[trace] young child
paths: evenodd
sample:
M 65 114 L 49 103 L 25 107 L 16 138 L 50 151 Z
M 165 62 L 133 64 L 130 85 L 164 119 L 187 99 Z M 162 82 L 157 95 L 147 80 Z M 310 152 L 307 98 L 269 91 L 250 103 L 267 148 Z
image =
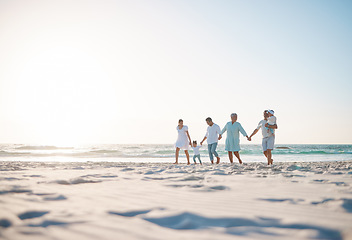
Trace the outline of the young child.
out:
M 269 117 L 267 121 L 268 125 L 272 125 L 271 126 L 276 124 L 276 117 L 274 115 L 274 111 L 272 110 L 268 110 Z M 274 129 L 270 128 L 267 128 L 267 132 L 269 133 L 271 132 L 274 137 L 275 135 Z
M 202 163 L 200 157 L 199 148 L 203 147 L 200 145 L 201 146 L 197 146 L 197 141 L 193 141 L 193 142 L 192 146 L 191 146 L 194 152 L 194 154 L 193 158 L 195 165 L 196 163 L 196 158 L 198 158 L 201 165 L 202 165 Z

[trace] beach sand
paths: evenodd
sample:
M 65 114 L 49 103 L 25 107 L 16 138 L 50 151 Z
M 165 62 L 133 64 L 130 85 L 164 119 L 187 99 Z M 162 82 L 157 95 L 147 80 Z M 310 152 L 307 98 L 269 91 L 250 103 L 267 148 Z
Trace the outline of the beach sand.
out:
M 66 163 L 10 162 L 0 162 L 0 239 L 7 239 L 134 239 L 261 239 L 352 239 L 352 162 L 277 163 L 272 167 L 268 167 L 263 163 L 251 163 L 239 166 L 223 163 L 219 165 L 178 165 L 159 163 L 112 163 L 106 162 Z

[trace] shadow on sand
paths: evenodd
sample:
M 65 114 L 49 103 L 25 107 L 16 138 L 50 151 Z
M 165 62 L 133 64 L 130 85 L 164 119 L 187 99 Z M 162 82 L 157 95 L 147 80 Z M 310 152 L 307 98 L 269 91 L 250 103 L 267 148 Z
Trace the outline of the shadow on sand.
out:
M 270 218 L 262 218 L 260 217 L 255 219 L 237 218 L 209 218 L 187 212 L 182 213 L 172 216 L 156 218 L 149 218 L 145 216 L 141 216 L 142 219 L 162 227 L 178 230 L 192 230 L 201 229 L 220 228 L 224 228 L 226 233 L 231 235 L 244 236 L 255 233 L 270 236 L 280 236 L 283 231 L 277 231 L 281 233 L 276 233 L 272 229 L 299 230 L 309 230 L 315 233 L 313 239 L 342 239 L 341 233 L 337 230 L 306 224 L 286 224 L 281 222 L 280 219 Z M 149 213 L 153 209 L 120 213 L 112 212 L 108 212 L 111 214 L 128 217 L 135 217 Z

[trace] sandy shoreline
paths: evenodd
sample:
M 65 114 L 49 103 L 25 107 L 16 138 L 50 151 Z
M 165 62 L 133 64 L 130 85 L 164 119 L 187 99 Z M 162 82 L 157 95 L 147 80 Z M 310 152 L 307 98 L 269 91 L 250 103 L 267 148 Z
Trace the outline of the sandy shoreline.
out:
M 268 167 L 263 163 L 249 163 L 242 166 L 229 164 L 197 166 L 177 165 L 158 163 L 114 163 L 110 162 L 62 163 L 22 162 L 0 162 L 0 237 L 4 239 L 235 239 L 292 239 L 352 239 L 352 160 L 343 162 L 277 163 L 272 167 Z

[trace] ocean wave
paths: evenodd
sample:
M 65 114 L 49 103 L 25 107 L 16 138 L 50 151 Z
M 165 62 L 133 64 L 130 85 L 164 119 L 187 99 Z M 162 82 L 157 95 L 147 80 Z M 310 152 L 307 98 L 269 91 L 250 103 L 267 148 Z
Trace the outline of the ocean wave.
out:
M 352 152 L 348 151 L 337 151 L 325 150 L 327 151 L 317 150 L 318 151 L 313 150 L 309 151 L 305 150 L 285 151 L 275 151 L 275 148 L 273 152 L 276 154 L 281 154 L 288 155 L 286 154 L 297 155 L 327 155 L 344 154 L 352 154 Z
M 28 145 L 24 146 L 17 147 L 14 149 L 21 150 L 70 150 L 75 148 L 72 147 L 65 147 L 49 146 L 35 146 Z
M 339 152 L 323 151 L 303 151 L 301 152 L 296 153 L 299 154 L 309 154 L 307 155 L 312 154 L 339 154 Z M 291 152 L 293 153 L 289 153 L 291 154 L 295 154 L 295 152 Z
M 12 152 L 1 150 L 0 152 L 0 156 L 18 156 L 27 155 L 31 153 L 29 152 Z
M 87 153 L 102 154 L 119 154 L 122 152 L 118 150 L 94 150 L 92 151 L 88 151 Z
M 175 150 L 173 145 L 100 145 L 81 147 L 66 147 L 25 145 L 0 145 L 0 157 L 59 157 L 82 158 L 155 158 L 173 158 L 175 155 Z M 280 146 L 280 145 L 273 151 L 274 155 L 287 156 L 309 155 L 310 156 L 328 156 L 339 155 L 352 156 L 352 145 L 300 145 Z M 260 145 L 243 145 L 240 154 L 246 156 L 258 156 L 263 154 L 262 149 Z M 227 157 L 227 153 L 224 145 L 219 145 L 217 151 L 221 157 Z M 208 156 L 208 152 L 206 146 L 200 149 L 201 156 Z M 193 156 L 193 152 L 190 148 L 190 155 Z M 185 157 L 183 151 L 181 153 L 181 157 Z

